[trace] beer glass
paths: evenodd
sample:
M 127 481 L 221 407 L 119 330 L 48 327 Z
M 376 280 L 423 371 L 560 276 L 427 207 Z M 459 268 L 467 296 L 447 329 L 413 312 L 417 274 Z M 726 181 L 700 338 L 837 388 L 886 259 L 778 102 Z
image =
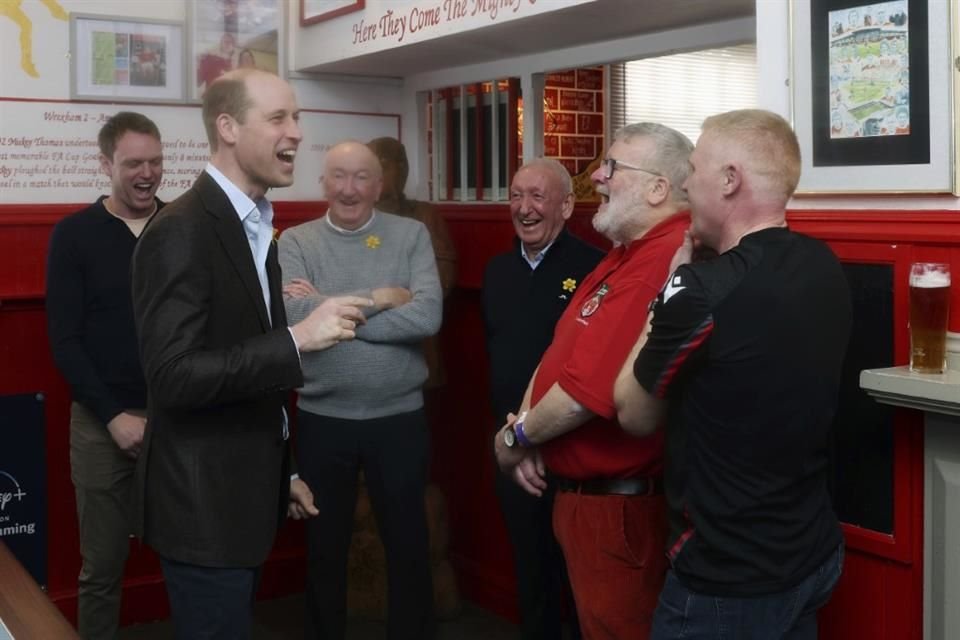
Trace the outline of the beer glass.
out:
M 922 373 L 944 373 L 946 360 L 946 336 L 950 298 L 949 293 L 951 281 L 949 264 L 940 263 L 913 263 L 911 267 L 909 286 L 909 327 L 911 348 L 910 357 L 910 370 Z

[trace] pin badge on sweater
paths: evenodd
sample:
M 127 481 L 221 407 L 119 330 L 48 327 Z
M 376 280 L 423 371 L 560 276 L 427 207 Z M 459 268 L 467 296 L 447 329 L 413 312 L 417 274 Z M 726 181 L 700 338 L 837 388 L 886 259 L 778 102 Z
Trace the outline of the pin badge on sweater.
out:
M 577 287 L 577 280 L 569 277 L 562 281 L 561 286 L 564 292 L 564 293 L 559 294 L 559 298 L 563 300 L 568 299 L 568 294 L 573 293 Z

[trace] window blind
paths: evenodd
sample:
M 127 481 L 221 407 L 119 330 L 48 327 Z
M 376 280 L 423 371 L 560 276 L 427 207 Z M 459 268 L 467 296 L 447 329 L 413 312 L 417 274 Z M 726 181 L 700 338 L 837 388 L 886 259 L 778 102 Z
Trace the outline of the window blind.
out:
M 696 142 L 703 120 L 709 115 L 734 109 L 755 107 L 757 78 L 756 61 L 756 45 L 751 43 L 736 46 L 660 56 L 610 65 L 610 104 L 612 133 L 626 124 L 644 121 L 658 122 L 677 129 Z

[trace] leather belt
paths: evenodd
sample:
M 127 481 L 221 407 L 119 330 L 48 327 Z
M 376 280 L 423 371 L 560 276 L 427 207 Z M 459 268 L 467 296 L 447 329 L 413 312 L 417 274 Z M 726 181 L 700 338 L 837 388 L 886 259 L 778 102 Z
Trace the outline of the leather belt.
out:
M 661 477 L 651 478 L 638 476 L 626 478 L 594 478 L 583 480 L 576 480 L 554 476 L 553 479 L 559 491 L 578 493 L 586 495 L 617 495 L 628 496 L 657 495 L 663 493 L 663 482 Z

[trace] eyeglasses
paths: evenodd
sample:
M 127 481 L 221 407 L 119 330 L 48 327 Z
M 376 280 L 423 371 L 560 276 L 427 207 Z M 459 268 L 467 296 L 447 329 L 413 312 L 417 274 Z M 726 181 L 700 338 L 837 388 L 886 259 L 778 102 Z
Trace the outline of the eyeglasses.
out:
M 618 169 L 639 171 L 659 177 L 665 177 L 660 173 L 628 164 L 610 157 L 602 159 L 601 165 L 604 169 L 603 175 L 605 179 L 611 179 L 614 173 Z

